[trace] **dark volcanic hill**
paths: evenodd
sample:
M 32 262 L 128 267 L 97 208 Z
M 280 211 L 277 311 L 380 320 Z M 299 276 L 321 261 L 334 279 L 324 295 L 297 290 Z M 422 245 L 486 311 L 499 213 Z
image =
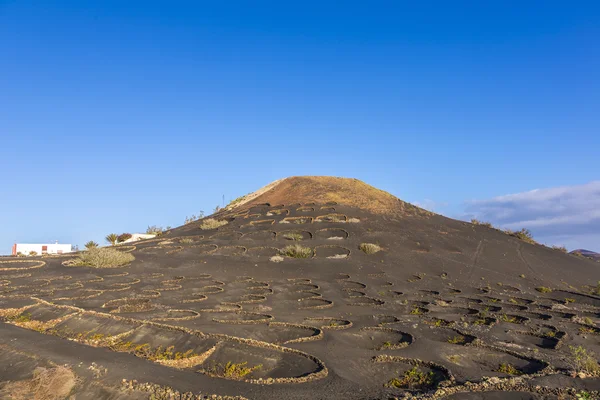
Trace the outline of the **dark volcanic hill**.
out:
M 237 200 L 213 216 L 178 227 L 155 239 L 80 254 L 57 257 L 8 258 L 0 261 L 0 361 L 0 398 L 23 387 L 31 393 L 41 380 L 38 366 L 54 372 L 57 365 L 69 365 L 80 382 L 71 391 L 81 398 L 178 398 L 173 393 L 190 392 L 185 399 L 213 394 L 258 399 L 381 399 L 405 397 L 467 399 L 567 399 L 584 390 L 595 397 L 600 386 L 598 361 L 600 300 L 596 284 L 600 279 L 598 263 L 539 245 L 527 243 L 498 230 L 451 219 L 422 210 L 357 180 L 326 177 L 295 177 L 278 181 Z M 120 260 L 130 254 L 134 260 Z
M 600 253 L 595 252 L 593 251 L 582 249 L 578 249 L 570 252 L 571 254 L 578 255 L 582 255 L 582 256 L 596 260 L 600 260 Z

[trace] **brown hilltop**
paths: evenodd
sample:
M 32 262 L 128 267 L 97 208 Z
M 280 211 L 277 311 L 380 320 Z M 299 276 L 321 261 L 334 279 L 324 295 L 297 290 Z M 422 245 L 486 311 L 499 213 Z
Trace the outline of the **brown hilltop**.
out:
M 257 191 L 235 200 L 225 208 L 231 210 L 245 209 L 255 205 L 267 203 L 271 205 L 312 202 L 322 204 L 333 202 L 340 204 L 359 208 L 377 214 L 400 215 L 431 215 L 431 213 L 401 200 L 387 192 L 376 188 L 357 179 L 325 176 L 298 176 L 281 179 L 273 182 Z

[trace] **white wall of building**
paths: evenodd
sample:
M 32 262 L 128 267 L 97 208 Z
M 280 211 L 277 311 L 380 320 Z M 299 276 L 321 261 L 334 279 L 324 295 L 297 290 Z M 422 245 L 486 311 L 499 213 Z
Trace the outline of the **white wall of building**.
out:
M 33 251 L 37 253 L 37 255 L 48 254 L 59 254 L 68 253 L 72 252 L 72 244 L 60 244 L 56 243 L 46 244 L 36 244 L 20 243 L 13 246 L 13 255 L 18 255 L 16 254 L 21 253 L 25 255 L 29 255 Z
M 137 233 L 133 233 L 131 238 L 123 242 L 123 243 L 127 243 L 136 241 L 141 240 L 154 238 L 157 235 L 153 234 L 147 234 Z

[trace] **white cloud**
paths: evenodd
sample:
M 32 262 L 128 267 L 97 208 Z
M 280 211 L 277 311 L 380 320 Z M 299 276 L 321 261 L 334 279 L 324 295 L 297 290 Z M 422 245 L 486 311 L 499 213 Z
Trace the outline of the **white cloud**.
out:
M 560 239 L 571 244 L 575 247 L 579 243 L 599 249 L 600 243 L 594 244 L 594 238 L 600 237 L 600 181 L 594 181 L 587 184 L 581 185 L 532 190 L 527 192 L 505 195 L 486 200 L 479 200 L 471 201 L 466 204 L 466 218 L 476 218 L 483 221 L 488 221 L 502 228 L 513 229 L 528 228 L 539 238 L 547 238 L 552 241 Z

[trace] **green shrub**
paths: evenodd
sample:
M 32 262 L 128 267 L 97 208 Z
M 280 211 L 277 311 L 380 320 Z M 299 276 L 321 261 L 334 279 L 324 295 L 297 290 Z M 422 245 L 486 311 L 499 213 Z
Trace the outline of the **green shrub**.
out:
M 134 260 L 134 256 L 129 253 L 122 252 L 113 248 L 105 247 L 103 248 L 93 248 L 78 255 L 78 257 L 68 261 L 66 265 L 73 266 L 85 266 L 97 268 L 108 268 L 119 267 L 128 264 Z
M 421 371 L 416 366 L 405 372 L 402 378 L 394 378 L 389 381 L 385 386 L 397 388 L 414 389 L 427 389 L 433 385 L 434 381 L 434 376 L 433 372 L 425 373 Z
M 512 365 L 508 363 L 504 363 L 500 364 L 498 369 L 497 372 L 506 373 L 504 374 L 513 375 L 522 375 L 522 372 L 517 369 Z
M 228 221 L 222 220 L 218 220 L 211 218 L 209 218 L 204 220 L 200 226 L 200 229 L 205 230 L 215 229 L 225 225 L 228 224 Z
M 216 375 L 238 380 L 242 379 L 251 373 L 262 368 L 262 363 L 252 367 L 246 367 L 247 363 L 248 362 L 234 363 L 230 361 L 224 365 L 215 363 L 209 370 L 212 373 Z
M 382 249 L 379 245 L 371 243 L 361 243 L 359 247 L 364 253 L 369 254 L 373 254 L 378 252 L 382 250 Z
M 583 373 L 590 375 L 596 376 L 600 375 L 600 367 L 593 352 L 589 352 L 581 346 L 569 346 L 571 354 L 571 364 L 575 371 Z
M 121 243 L 126 241 L 127 240 L 132 238 L 132 234 L 128 233 L 123 233 L 119 235 L 118 234 L 117 241 L 119 243 Z
M 466 338 L 463 336 L 461 335 L 457 335 L 453 337 L 448 339 L 448 343 L 455 344 L 465 344 L 466 342 Z
M 568 253 L 568 251 L 566 247 L 564 246 L 558 246 L 554 245 L 553 244 L 552 249 L 560 251 L 564 253 Z
M 302 246 L 298 244 L 293 245 L 289 245 L 279 251 L 282 255 L 293 258 L 309 258 L 313 256 L 313 250 L 310 248 Z
M 31 256 L 37 256 L 38 253 L 37 252 L 32 250 L 33 251 L 30 251 L 28 255 Z
M 547 287 L 542 286 L 540 287 L 535 288 L 535 290 L 541 293 L 551 293 L 552 291 L 553 290 Z

